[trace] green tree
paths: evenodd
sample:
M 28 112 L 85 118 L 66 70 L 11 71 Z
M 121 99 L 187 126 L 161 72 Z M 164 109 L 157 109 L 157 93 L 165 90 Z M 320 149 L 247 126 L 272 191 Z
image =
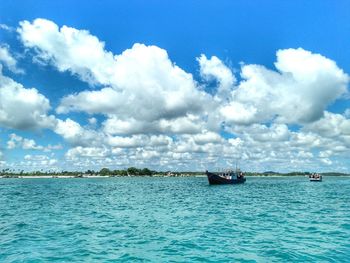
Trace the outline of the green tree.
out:
M 151 176 L 152 175 L 152 171 L 147 168 L 145 168 L 141 170 L 141 174 L 144 175 Z
M 90 175 L 94 174 L 94 171 L 90 170 L 88 170 L 84 173 Z
M 127 171 L 125 170 L 119 170 L 118 173 L 118 175 L 125 176 L 127 176 Z
M 130 175 L 139 175 L 140 174 L 140 170 L 134 167 L 130 167 L 127 169 L 127 173 Z
M 107 176 L 111 174 L 111 171 L 107 168 L 102 168 L 99 173 L 100 173 L 101 176 Z

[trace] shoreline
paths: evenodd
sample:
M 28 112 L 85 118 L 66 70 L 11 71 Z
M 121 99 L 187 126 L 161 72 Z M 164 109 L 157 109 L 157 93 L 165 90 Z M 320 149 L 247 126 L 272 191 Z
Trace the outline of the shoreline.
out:
M 167 178 L 184 177 L 191 177 L 204 178 L 207 176 L 204 174 L 199 174 L 193 175 L 186 174 L 182 175 L 171 176 L 165 175 L 155 175 L 151 176 L 147 175 L 142 175 L 120 176 L 113 176 L 91 175 L 80 175 L 76 176 L 72 175 L 10 175 L 0 176 L 0 179 L 70 179 L 75 178 L 80 179 L 103 178 L 116 178 L 143 177 Z M 305 175 L 285 175 L 281 174 L 267 175 L 255 174 L 257 175 L 247 175 L 244 177 L 259 177 L 268 178 L 275 177 L 273 178 L 280 177 L 308 177 Z M 346 175 L 342 174 L 343 175 L 324 175 L 322 176 L 329 177 L 350 177 L 350 175 Z

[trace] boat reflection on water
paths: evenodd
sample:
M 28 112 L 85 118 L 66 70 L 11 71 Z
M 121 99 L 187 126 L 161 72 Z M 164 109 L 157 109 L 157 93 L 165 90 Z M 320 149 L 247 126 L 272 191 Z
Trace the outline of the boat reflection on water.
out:
M 227 184 L 241 184 L 245 182 L 246 180 L 242 171 L 236 169 L 235 171 L 231 170 L 228 170 L 221 173 L 213 173 L 206 171 L 206 174 L 210 185 Z

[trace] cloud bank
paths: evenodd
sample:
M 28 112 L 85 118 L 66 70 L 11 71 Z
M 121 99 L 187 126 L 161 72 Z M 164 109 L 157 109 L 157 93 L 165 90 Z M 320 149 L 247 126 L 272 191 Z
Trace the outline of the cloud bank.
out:
M 76 93 L 66 94 L 55 109 L 51 109 L 49 100 L 34 88 L 27 88 L 0 73 L 0 125 L 9 129 L 21 130 L 32 129 L 48 129 L 60 136 L 69 146 L 64 156 L 66 164 L 85 169 L 92 165 L 99 166 L 123 167 L 136 164 L 156 168 L 201 169 L 232 165 L 239 158 L 247 168 L 258 170 L 271 169 L 281 170 L 306 169 L 336 165 L 338 169 L 349 169 L 343 158 L 349 151 L 350 122 L 347 114 L 329 112 L 329 107 L 339 99 L 346 99 L 349 77 L 332 59 L 300 48 L 277 50 L 274 68 L 253 64 L 242 64 L 240 68 L 233 70 L 216 56 L 208 57 L 202 53 L 197 59 L 200 79 L 196 80 L 192 74 L 182 69 L 171 60 L 166 50 L 156 46 L 137 43 L 118 55 L 106 50 L 105 43 L 88 31 L 65 26 L 60 26 L 49 20 L 37 19 L 31 22 L 22 21 L 17 29 L 20 41 L 33 57 L 33 62 L 53 68 L 60 72 L 66 72 L 86 83 L 86 89 Z M 0 61 L 7 68 L 16 72 L 16 61 L 10 55 L 8 45 L 0 48 Z M 72 118 L 73 114 L 87 113 L 89 125 L 85 126 Z M 40 149 L 37 143 L 21 139 L 21 148 Z M 9 143 L 9 148 L 18 146 L 19 142 L 14 136 Z

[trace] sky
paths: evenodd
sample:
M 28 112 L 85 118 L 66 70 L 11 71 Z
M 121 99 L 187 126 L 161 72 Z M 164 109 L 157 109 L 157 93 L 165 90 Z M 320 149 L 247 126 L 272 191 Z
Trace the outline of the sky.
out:
M 0 8 L 0 169 L 32 171 L 75 171 L 98 170 L 104 167 L 112 169 L 124 169 L 132 166 L 157 170 L 190 171 L 218 170 L 239 165 L 242 170 L 254 172 L 273 171 L 350 172 L 350 105 L 349 101 L 350 61 L 350 1 L 193 1 L 30 1 L 1 0 Z

